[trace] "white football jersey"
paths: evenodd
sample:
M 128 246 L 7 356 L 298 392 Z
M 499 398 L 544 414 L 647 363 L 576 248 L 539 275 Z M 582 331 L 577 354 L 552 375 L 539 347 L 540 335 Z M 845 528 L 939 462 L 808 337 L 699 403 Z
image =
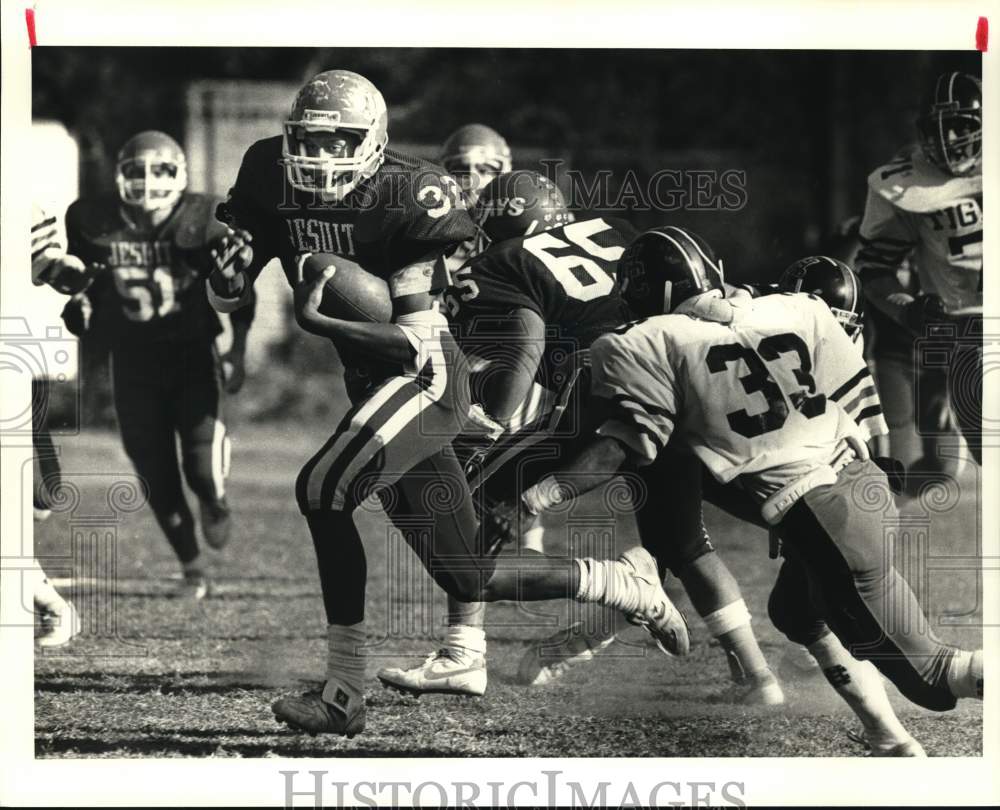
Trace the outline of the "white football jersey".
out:
M 872 173 L 868 179 L 869 193 L 860 232 L 862 247 L 855 261 L 856 271 L 888 270 L 894 273 L 912 251 L 922 290 L 939 295 L 948 311 L 981 312 L 983 299 L 982 258 L 983 202 L 981 174 L 957 178 L 928 163 L 918 148 L 912 148 Z
M 641 463 L 651 463 L 676 431 L 720 482 L 728 482 L 738 476 L 759 476 L 763 484 L 750 482 L 750 489 L 765 494 L 831 460 L 842 439 L 851 434 L 865 440 L 888 431 L 875 386 L 861 353 L 822 300 L 808 294 L 777 294 L 756 298 L 738 296 L 714 303 L 716 310 L 731 313 L 729 322 L 672 314 L 642 320 L 600 338 L 592 345 L 593 393 L 610 403 L 611 415 L 597 432 L 620 439 L 638 455 Z

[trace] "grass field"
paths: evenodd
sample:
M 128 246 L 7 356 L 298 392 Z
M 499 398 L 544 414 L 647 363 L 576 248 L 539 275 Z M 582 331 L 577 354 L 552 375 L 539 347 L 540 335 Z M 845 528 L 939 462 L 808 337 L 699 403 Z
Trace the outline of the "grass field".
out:
M 36 528 L 36 553 L 78 604 L 86 626 L 83 636 L 57 653 L 36 650 L 36 754 L 40 757 L 593 756 L 861 756 L 865 751 L 846 735 L 856 724 L 822 681 L 785 682 L 788 704 L 780 710 L 748 709 L 712 700 L 728 683 L 724 659 L 678 589 L 667 587 L 692 620 L 693 650 L 687 660 L 666 659 L 633 628 L 602 656 L 547 687 L 531 690 L 514 684 L 518 662 L 529 641 L 547 636 L 568 617 L 566 602 L 539 603 L 527 609 L 501 604 L 488 611 L 490 685 L 485 698 L 405 697 L 381 689 L 373 674 L 382 663 L 416 662 L 433 649 L 442 630 L 444 603 L 407 547 L 389 531 L 381 513 L 363 512 L 360 517 L 369 557 L 368 628 L 372 640 L 367 730 L 352 741 L 295 734 L 274 723 L 269 707 L 276 697 L 322 680 L 325 655 L 325 625 L 311 542 L 292 498 L 294 476 L 315 445 L 301 430 L 245 427 L 238 431 L 228 495 L 238 519 L 233 543 L 214 559 L 215 595 L 193 606 L 166 598 L 178 578 L 177 565 L 148 508 L 112 518 L 107 495 L 110 483 L 132 471 L 113 434 L 90 433 L 61 440 L 65 478 L 81 491 L 74 512 L 56 514 Z M 975 481 L 965 480 L 960 504 L 940 506 L 927 522 L 917 501 L 906 506 L 912 534 L 930 537 L 925 554 L 905 556 L 932 562 L 928 577 L 911 576 L 942 639 L 969 646 L 981 645 L 978 575 L 965 556 L 976 553 Z M 740 581 L 766 655 L 778 667 L 788 646 L 766 619 L 766 600 L 777 566 L 767 558 L 764 532 L 740 524 L 708 507 L 706 518 L 716 545 Z M 936 714 L 913 707 L 889 687 L 902 720 L 932 756 L 982 755 L 982 705 L 965 700 L 954 713 Z M 557 525 L 546 535 L 550 550 L 567 550 L 565 527 Z M 631 520 L 625 519 L 615 533 L 620 549 L 635 543 Z M 95 537 L 107 538 L 101 563 L 81 551 Z M 571 515 L 570 526 L 586 528 L 596 500 Z

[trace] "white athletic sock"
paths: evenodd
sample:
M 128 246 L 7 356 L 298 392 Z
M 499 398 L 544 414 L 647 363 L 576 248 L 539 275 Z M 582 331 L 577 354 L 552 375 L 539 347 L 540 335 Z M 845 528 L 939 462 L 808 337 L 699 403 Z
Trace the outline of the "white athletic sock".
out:
M 327 692 L 335 692 L 337 686 L 345 687 L 355 697 L 363 694 L 366 671 L 366 657 L 362 649 L 366 639 L 363 621 L 351 626 L 328 625 L 328 651 L 326 675 L 327 685 L 322 696 L 327 702 L 341 704 L 341 700 L 335 700 L 328 696 Z
M 523 533 L 521 540 L 521 548 L 527 550 L 543 553 L 543 538 L 545 530 L 543 525 L 541 525 L 542 517 L 537 524 Z
M 829 633 L 807 648 L 816 659 L 829 683 L 851 708 L 863 725 L 867 738 L 873 749 L 890 747 L 908 740 L 910 736 L 895 714 L 884 688 L 880 674 L 870 662 L 863 662 L 856 659 L 848 652 L 833 633 Z
M 977 698 L 981 700 L 983 696 L 983 667 L 982 650 L 972 651 L 957 650 L 951 660 L 947 674 L 947 681 L 949 689 L 956 698 Z
M 576 600 L 584 602 L 596 602 L 619 610 L 627 614 L 639 612 L 642 607 L 642 593 L 624 565 L 616 560 L 597 560 L 590 558 L 577 558 L 576 562 L 580 571 L 580 582 Z
M 484 656 L 486 651 L 486 636 L 483 628 L 466 625 L 453 625 L 448 628 L 444 647 L 462 654 L 468 654 L 474 656 Z

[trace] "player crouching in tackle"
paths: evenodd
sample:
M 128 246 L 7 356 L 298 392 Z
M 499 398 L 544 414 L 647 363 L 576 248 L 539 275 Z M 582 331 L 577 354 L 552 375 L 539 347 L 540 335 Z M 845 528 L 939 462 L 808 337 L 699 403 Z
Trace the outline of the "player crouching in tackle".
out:
M 786 562 L 768 606 L 773 623 L 793 641 L 807 646 L 836 690 L 861 719 L 874 754 L 918 757 L 923 751 L 896 720 L 876 674 L 859 660 L 871 661 L 910 700 L 933 711 L 952 709 L 960 697 L 982 697 L 982 651 L 961 651 L 934 637 L 913 592 L 889 561 L 883 532 L 884 512 L 877 516 L 856 507 L 854 491 L 866 482 L 890 490 L 884 472 L 869 459 L 865 440 L 885 429 L 877 396 L 859 349 L 821 298 L 803 294 L 724 298 L 722 274 L 696 250 L 680 250 L 667 227 L 642 233 L 618 263 L 624 297 L 652 315 L 593 343 L 593 392 L 607 402 L 608 416 L 592 445 L 575 461 L 539 484 L 516 504 L 495 510 L 493 519 L 501 533 L 533 520 L 535 515 L 600 478 L 591 471 L 615 469 L 625 462 L 652 463 L 671 437 L 685 441 L 720 483 L 738 483 L 760 507 L 761 515 L 783 537 Z M 809 259 L 802 264 L 830 264 L 857 288 L 857 281 L 846 266 L 828 259 Z
M 591 422 L 587 400 L 590 387 L 589 348 L 594 340 L 633 319 L 615 280 L 617 262 L 637 232 L 626 220 L 583 215 L 575 223 L 556 185 L 535 172 L 502 173 L 485 188 L 472 211 L 489 245 L 454 274 L 446 299 L 452 324 L 464 352 L 487 366 L 474 375 L 473 398 L 493 420 L 502 424 L 502 435 L 461 437 L 455 451 L 467 464 L 471 484 L 489 504 L 511 500 L 585 445 L 599 424 Z M 752 633 L 751 618 L 736 580 L 711 544 L 702 519 L 701 464 L 690 455 L 666 451 L 656 464 L 638 469 L 626 476 L 643 546 L 653 551 L 660 567 L 675 574 L 725 654 L 734 684 L 719 697 L 752 704 L 780 704 L 784 697 Z M 482 696 L 487 684 L 482 605 L 448 600 L 448 631 L 443 645 L 418 666 L 408 669 L 389 667 L 378 672 L 378 679 L 388 687 L 417 695 L 430 692 Z M 594 622 L 577 622 L 547 639 L 531 642 L 519 667 L 519 681 L 539 686 L 561 676 L 567 668 L 587 661 L 614 641 L 619 614 L 608 610 Z M 540 552 L 542 527 L 536 523 L 528 548 Z
M 297 499 L 314 540 L 328 626 L 327 678 L 323 690 L 278 700 L 273 707 L 276 718 L 297 729 L 354 736 L 364 728 L 366 557 L 352 512 L 367 497 L 377 494 L 392 521 L 429 510 L 434 530 L 406 536 L 441 586 L 466 601 L 483 597 L 483 582 L 497 583 L 498 598 L 522 598 L 527 587 L 540 599 L 565 596 L 579 587 L 580 570 L 572 560 L 552 560 L 532 570 L 524 583 L 513 570 L 497 578 L 494 557 L 481 547 L 478 521 L 462 469 L 450 447 L 453 439 L 469 425 L 468 369 L 440 310 L 439 295 L 448 283 L 442 257 L 476 233 L 455 182 L 438 167 L 387 150 L 387 110 L 379 90 L 358 74 L 334 69 L 315 76 L 296 96 L 283 137 L 269 138 L 250 146 L 223 212 L 235 227 L 216 253 L 217 269 L 210 279 L 211 296 L 218 309 L 237 309 L 266 263 L 278 256 L 295 291 L 296 320 L 306 330 L 330 338 L 344 361 L 353 406 L 327 442 L 303 467 L 296 484 Z M 682 651 L 687 647 L 685 624 L 661 588 L 651 558 L 638 554 L 619 562 L 597 563 L 590 588 L 594 598 L 629 612 L 650 628 L 664 648 Z M 326 286 L 356 271 L 355 264 L 386 281 L 391 299 L 392 319 L 347 320 L 325 314 Z M 310 253 L 331 253 L 325 272 L 309 277 Z M 450 501 L 444 508 L 426 493 L 436 485 L 450 491 Z

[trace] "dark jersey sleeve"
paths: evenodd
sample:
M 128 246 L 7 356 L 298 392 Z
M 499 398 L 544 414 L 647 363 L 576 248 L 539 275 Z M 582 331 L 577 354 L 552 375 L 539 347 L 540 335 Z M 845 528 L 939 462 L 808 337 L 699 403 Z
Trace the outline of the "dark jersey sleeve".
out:
M 281 137 L 259 140 L 251 146 L 245 154 L 234 185 L 230 190 L 227 199 L 216 208 L 216 219 L 225 226 L 248 231 L 252 235 L 253 261 L 249 270 L 250 277 L 255 277 L 268 262 L 280 255 L 280 248 L 284 225 L 275 213 L 281 201 L 275 197 L 285 186 L 280 162 L 281 152 Z
M 355 232 L 359 253 L 367 256 L 366 269 L 387 276 L 400 269 L 419 261 L 451 254 L 458 245 L 474 236 L 476 231 L 457 183 L 440 169 L 425 163 L 382 173 L 364 203 L 364 211 L 358 220 Z

